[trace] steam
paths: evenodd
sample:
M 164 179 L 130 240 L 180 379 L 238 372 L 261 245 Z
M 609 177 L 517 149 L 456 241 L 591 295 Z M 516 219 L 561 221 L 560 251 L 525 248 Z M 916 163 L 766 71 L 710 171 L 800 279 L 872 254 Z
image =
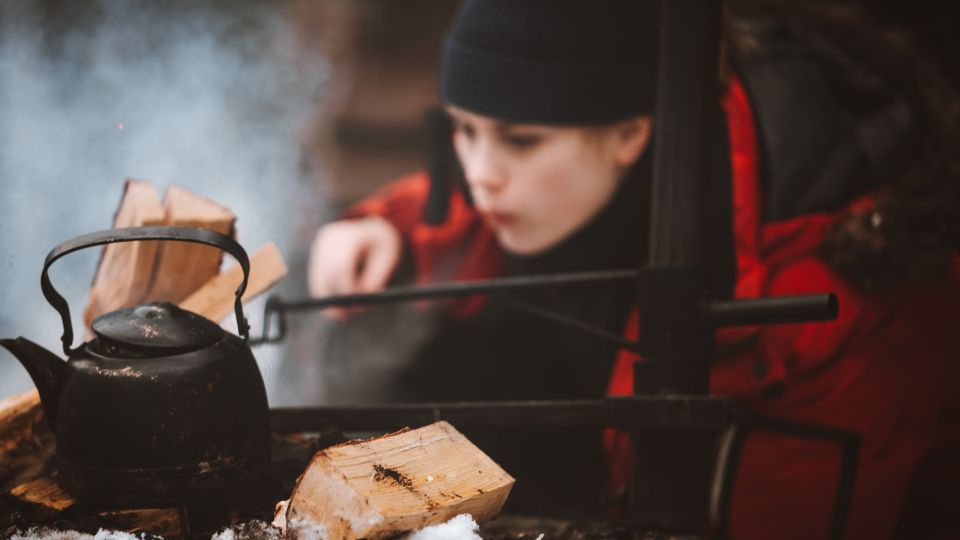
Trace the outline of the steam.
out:
M 45 3 L 16 0 L 0 3 L 0 275 L 0 337 L 24 336 L 58 352 L 61 327 L 57 314 L 42 298 L 38 282 L 43 258 L 53 246 L 74 236 L 109 227 L 126 177 L 150 179 L 161 189 L 172 182 L 228 206 L 238 217 L 238 240 L 251 252 L 269 240 L 276 242 L 292 270 L 302 266 L 310 234 L 328 210 L 317 192 L 316 171 L 307 170 L 298 135 L 311 119 L 323 90 L 328 67 L 321 61 L 297 62 L 281 4 L 269 2 L 131 2 L 92 0 L 85 2 Z M 51 271 L 52 282 L 70 303 L 74 329 L 82 328 L 81 312 L 96 264 L 98 249 L 88 249 L 62 259 Z M 31 388 L 33 384 L 17 361 L 5 352 L 0 353 L 0 397 Z M 271 395 L 276 393 L 275 382 L 281 347 L 268 347 L 256 350 Z M 291 275 L 280 288 L 291 295 L 302 295 L 302 276 Z M 247 314 L 258 333 L 262 302 L 247 307 Z

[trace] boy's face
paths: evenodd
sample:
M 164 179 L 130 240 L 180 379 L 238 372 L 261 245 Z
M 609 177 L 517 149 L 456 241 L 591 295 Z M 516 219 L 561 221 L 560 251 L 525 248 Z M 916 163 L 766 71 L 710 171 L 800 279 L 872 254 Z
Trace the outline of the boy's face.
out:
M 448 111 L 454 122 L 454 145 L 477 209 L 493 232 L 503 248 L 510 252 L 523 255 L 537 254 L 552 247 L 587 223 L 606 203 L 614 193 L 627 168 L 642 154 L 649 138 L 651 122 L 646 116 L 603 127 L 564 127 L 508 123 L 448 105 Z

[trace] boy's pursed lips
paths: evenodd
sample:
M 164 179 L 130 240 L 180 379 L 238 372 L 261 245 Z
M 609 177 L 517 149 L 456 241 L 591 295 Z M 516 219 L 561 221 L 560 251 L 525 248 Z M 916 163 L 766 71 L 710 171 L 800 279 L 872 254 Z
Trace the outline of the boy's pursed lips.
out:
M 507 226 L 517 221 L 517 214 L 496 209 L 478 207 L 479 212 L 487 224 L 492 227 L 500 227 Z

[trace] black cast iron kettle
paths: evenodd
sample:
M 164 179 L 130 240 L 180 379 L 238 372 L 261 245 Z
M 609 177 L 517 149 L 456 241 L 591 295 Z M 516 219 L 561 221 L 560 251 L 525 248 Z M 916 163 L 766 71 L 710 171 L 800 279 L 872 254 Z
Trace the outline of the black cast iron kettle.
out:
M 249 275 L 249 260 L 243 248 L 229 237 L 208 230 L 177 227 L 136 227 L 91 233 L 60 244 L 47 255 L 41 277 L 41 288 L 48 302 L 60 313 L 64 327 L 62 342 L 68 362 L 23 337 L 0 341 L 25 367 L 39 390 L 46 419 L 57 439 L 56 461 L 63 486 L 76 495 L 94 500 L 153 503 L 203 495 L 239 485 L 268 464 L 270 451 L 268 408 L 263 380 L 247 342 L 250 331 L 240 303 Z M 235 313 L 242 338 L 225 331 L 214 322 L 169 303 L 159 302 L 124 308 L 98 317 L 92 324 L 95 338 L 72 349 L 73 334 L 67 302 L 53 287 L 47 274 L 51 264 L 64 255 L 91 246 L 142 240 L 170 240 L 205 244 L 223 249 L 237 259 L 245 275 L 236 293 Z

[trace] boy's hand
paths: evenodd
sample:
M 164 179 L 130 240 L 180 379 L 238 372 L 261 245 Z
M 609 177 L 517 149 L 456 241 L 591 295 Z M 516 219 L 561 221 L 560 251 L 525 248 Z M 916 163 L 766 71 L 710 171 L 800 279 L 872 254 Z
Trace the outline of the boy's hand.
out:
M 309 294 L 314 297 L 321 297 L 345 294 L 375 292 L 384 288 L 400 261 L 402 249 L 402 240 L 396 227 L 383 218 L 375 216 L 361 219 L 342 220 L 330 223 L 320 228 L 311 246 L 307 275 Z M 343 319 L 348 311 L 332 307 L 327 313 L 337 319 Z

